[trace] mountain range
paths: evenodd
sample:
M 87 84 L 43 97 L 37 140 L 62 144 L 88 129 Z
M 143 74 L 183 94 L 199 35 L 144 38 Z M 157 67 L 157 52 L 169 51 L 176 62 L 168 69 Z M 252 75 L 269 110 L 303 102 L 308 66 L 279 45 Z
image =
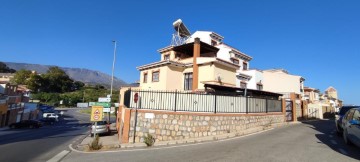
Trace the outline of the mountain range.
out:
M 76 81 L 80 81 L 86 84 L 91 85 L 95 85 L 99 84 L 102 85 L 107 88 L 110 88 L 111 84 L 111 75 L 106 74 L 98 71 L 81 68 L 80 68 L 58 67 L 65 71 L 67 75 L 71 78 Z M 51 65 L 30 64 L 26 63 L 24 63 L 4 62 L 8 67 L 15 70 L 19 70 L 23 69 L 28 70 L 35 71 L 40 74 L 45 74 Z M 114 76 L 113 87 L 113 88 L 117 89 L 123 86 L 127 86 L 128 84 L 122 80 L 115 77 Z

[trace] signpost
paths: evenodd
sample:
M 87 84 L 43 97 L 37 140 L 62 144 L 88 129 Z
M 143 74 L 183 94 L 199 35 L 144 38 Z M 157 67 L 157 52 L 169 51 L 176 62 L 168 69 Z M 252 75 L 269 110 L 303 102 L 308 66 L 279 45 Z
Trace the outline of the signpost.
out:
M 105 102 L 96 102 L 95 101 L 94 106 L 101 106 L 105 108 L 110 108 L 111 107 L 111 103 Z
M 101 121 L 102 119 L 103 111 L 103 107 L 101 106 L 92 106 L 91 117 L 91 121 L 97 122 L 95 121 Z
M 103 107 L 101 106 L 92 106 L 91 117 L 90 121 L 91 119 L 91 121 L 95 122 L 94 134 L 94 138 L 96 137 L 96 133 L 97 121 L 101 121 L 103 117 Z
M 109 108 L 103 108 L 103 111 L 104 113 L 111 112 L 111 109 Z
M 111 98 L 107 97 L 99 97 L 98 100 L 98 102 L 111 102 Z

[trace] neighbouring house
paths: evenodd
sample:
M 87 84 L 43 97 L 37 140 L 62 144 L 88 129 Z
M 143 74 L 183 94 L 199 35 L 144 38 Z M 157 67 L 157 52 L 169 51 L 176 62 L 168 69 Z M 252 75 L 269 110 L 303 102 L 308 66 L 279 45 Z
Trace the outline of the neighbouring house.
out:
M 0 82 L 8 82 L 6 83 L 10 82 L 11 78 L 13 78 L 15 74 L 16 73 L 0 73 Z
M 13 85 L 9 83 L 1 83 L 0 85 L 1 89 L 0 93 L 7 96 L 7 111 L 5 117 L 5 124 L 3 125 L 7 125 L 12 123 L 19 122 L 22 118 L 22 116 L 24 108 L 23 96 L 21 92 L 18 91 L 18 87 L 17 85 Z
M 7 96 L 1 93 L 0 94 L 0 127 L 1 127 L 5 126 L 6 116 L 6 114 L 8 110 L 7 100 Z
M 292 93 L 298 94 L 301 100 L 304 93 L 304 83 L 305 79 L 301 76 L 289 74 L 287 70 L 281 69 L 270 69 L 268 70 L 263 70 L 263 76 L 264 80 L 262 81 L 263 87 L 264 90 L 274 92 L 287 94 Z
M 304 97 L 303 99 L 308 101 L 308 103 L 318 103 L 320 100 L 320 90 L 318 89 L 313 88 L 309 87 L 304 87 Z
M 326 93 L 327 97 L 337 99 L 338 97 L 337 90 L 333 87 L 332 86 L 328 87 L 325 91 L 325 95 Z
M 305 79 L 301 76 L 289 74 L 289 72 L 283 69 L 271 69 L 267 70 L 249 70 L 258 76 L 254 78 L 256 83 L 258 87 L 263 89 L 264 91 L 268 91 L 283 94 L 283 98 L 286 99 L 286 117 L 288 121 L 298 120 L 305 119 L 307 115 L 307 102 L 304 102 L 304 83 Z
M 217 55 L 219 48 L 213 46 L 203 42 L 199 38 L 195 38 L 194 42 L 185 44 L 178 46 L 171 46 L 160 49 L 159 51 L 161 55 L 160 61 L 136 67 L 140 72 L 140 89 L 157 90 L 202 91 L 205 89 L 204 84 L 216 84 L 221 85 L 236 86 L 236 71 L 239 69 L 239 65 L 217 57 Z
M 18 85 L 17 90 L 18 93 L 22 94 L 22 102 L 26 103 L 29 102 L 31 95 L 31 90 L 26 87 L 28 86 L 24 85 Z

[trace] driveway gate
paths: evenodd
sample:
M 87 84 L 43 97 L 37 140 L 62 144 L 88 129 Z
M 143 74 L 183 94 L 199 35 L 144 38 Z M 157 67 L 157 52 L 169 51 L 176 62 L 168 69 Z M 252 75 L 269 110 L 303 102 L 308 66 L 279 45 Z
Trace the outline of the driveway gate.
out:
M 292 109 L 293 111 L 293 105 L 292 101 L 286 101 L 286 120 L 289 121 L 293 121 L 293 114 Z

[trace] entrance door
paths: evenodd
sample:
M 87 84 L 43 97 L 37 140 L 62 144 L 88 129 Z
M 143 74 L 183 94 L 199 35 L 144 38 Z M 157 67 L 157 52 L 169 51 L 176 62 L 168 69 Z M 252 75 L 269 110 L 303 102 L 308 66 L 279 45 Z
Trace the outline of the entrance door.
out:
M 292 109 L 293 111 L 293 105 L 292 101 L 286 101 L 286 120 L 289 121 L 293 121 L 293 114 Z

